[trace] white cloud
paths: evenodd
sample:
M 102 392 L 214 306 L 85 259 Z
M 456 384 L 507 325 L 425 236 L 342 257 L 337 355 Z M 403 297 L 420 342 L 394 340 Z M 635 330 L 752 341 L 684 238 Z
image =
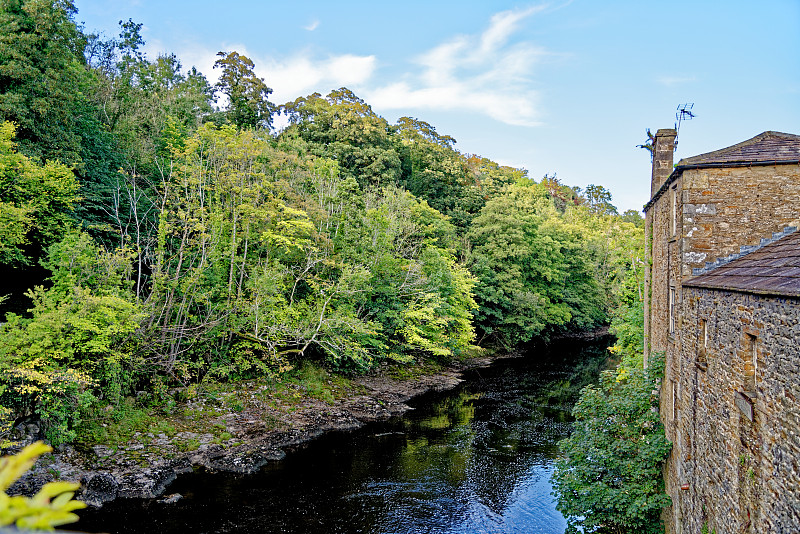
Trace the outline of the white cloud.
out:
M 679 85 L 696 81 L 696 78 L 693 76 L 662 76 L 656 79 L 658 83 L 669 87 Z
M 370 79 L 376 67 L 377 61 L 375 55 L 361 56 L 347 54 L 318 59 L 307 53 L 301 53 L 288 58 L 271 59 L 256 63 L 256 70 L 259 75 L 264 77 L 267 83 L 274 91 L 272 101 L 280 104 L 316 91 L 326 94 L 331 90 L 344 86 L 357 89 Z
M 504 11 L 493 15 L 486 30 L 479 34 L 455 36 L 415 58 L 413 62 L 416 68 L 412 71 L 395 75 L 391 83 L 377 84 L 373 78 L 379 62 L 375 55 L 344 54 L 321 57 L 308 50 L 299 51 L 289 56 L 277 57 L 262 57 L 250 54 L 242 44 L 224 44 L 219 50 L 235 50 L 253 59 L 256 73 L 274 90 L 269 100 L 279 105 L 316 91 L 324 94 L 343 85 L 352 89 L 377 110 L 416 109 L 456 110 L 486 115 L 506 124 L 528 126 L 539 125 L 539 97 L 532 83 L 535 65 L 550 53 L 528 41 L 513 39 L 526 19 L 548 8 L 543 5 L 520 10 Z M 187 69 L 194 65 L 214 84 L 219 76 L 219 71 L 213 69 L 217 51 L 192 44 L 177 54 Z
M 308 25 L 302 28 L 310 32 L 315 30 L 319 25 L 320 24 L 319 20 L 314 20 Z
M 365 99 L 378 109 L 418 108 L 431 109 L 464 110 L 485 114 L 497 120 L 508 124 L 530 126 L 539 124 L 537 117 L 537 93 L 531 86 L 532 69 L 547 51 L 528 42 L 509 44 L 525 19 L 548 8 L 543 5 L 521 10 L 503 11 L 492 16 L 489 26 L 481 35 L 458 36 L 439 45 L 417 58 L 416 63 L 422 67 L 420 72 L 407 75 L 405 79 L 367 92 Z
M 525 10 L 514 10 L 501 12 L 492 16 L 489 29 L 482 34 L 481 39 L 481 51 L 488 55 L 492 55 L 507 42 L 511 35 L 516 32 L 521 21 L 530 16 L 546 9 L 546 5 L 531 7 Z
M 334 89 L 344 86 L 352 88 L 360 88 L 371 78 L 378 62 L 374 55 L 362 56 L 349 54 L 335 55 L 321 58 L 315 57 L 309 52 L 300 52 L 288 57 L 263 57 L 249 52 L 246 47 L 240 44 L 224 44 L 220 49 L 226 51 L 236 51 L 254 61 L 256 74 L 264 79 L 267 85 L 274 90 L 269 100 L 279 105 L 317 91 L 325 94 Z M 206 77 L 212 85 L 218 80 L 220 74 L 219 69 L 213 69 L 217 51 L 199 46 L 191 46 L 177 54 L 186 69 L 196 66 Z

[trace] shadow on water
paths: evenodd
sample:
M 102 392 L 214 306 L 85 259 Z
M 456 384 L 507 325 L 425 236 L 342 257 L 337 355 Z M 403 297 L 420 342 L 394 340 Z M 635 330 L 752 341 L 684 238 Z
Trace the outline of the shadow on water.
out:
M 431 394 L 413 400 L 413 413 L 352 432 L 329 434 L 269 465 L 257 475 L 245 476 L 199 472 L 181 477 L 167 491 L 185 497 L 173 505 L 152 501 L 120 500 L 97 511 L 84 511 L 76 529 L 89 532 L 134 533 L 494 533 L 564 533 L 565 521 L 555 507 L 550 480 L 558 443 L 570 430 L 569 412 L 582 386 L 595 380 L 600 369 L 606 364 L 608 339 L 593 342 L 558 342 L 546 348 L 530 348 L 523 358 L 502 361 L 489 368 L 471 371 L 458 389 L 444 394 Z

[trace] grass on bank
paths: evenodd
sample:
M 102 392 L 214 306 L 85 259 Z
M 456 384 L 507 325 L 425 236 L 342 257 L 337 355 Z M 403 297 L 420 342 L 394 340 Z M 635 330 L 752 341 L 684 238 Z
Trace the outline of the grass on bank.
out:
M 81 421 L 75 443 L 78 448 L 88 448 L 94 445 L 103 445 L 115 448 L 133 441 L 148 441 L 150 436 L 163 436 L 174 440 L 179 432 L 212 433 L 215 443 L 224 443 L 233 438 L 219 419 L 228 414 L 239 414 L 249 411 L 263 422 L 267 431 L 285 426 L 281 416 L 297 411 L 306 401 L 315 400 L 331 405 L 342 399 L 365 393 L 364 387 L 349 377 L 329 372 L 324 366 L 314 362 L 302 362 L 296 367 L 274 378 L 226 382 L 209 382 L 171 390 L 159 399 L 146 395 L 126 398 L 116 405 L 98 405 Z M 417 380 L 422 376 L 441 372 L 445 367 L 440 363 L 429 360 L 413 365 L 387 365 L 380 371 L 383 376 L 400 381 Z M 188 440 L 178 447 L 193 451 L 199 445 Z

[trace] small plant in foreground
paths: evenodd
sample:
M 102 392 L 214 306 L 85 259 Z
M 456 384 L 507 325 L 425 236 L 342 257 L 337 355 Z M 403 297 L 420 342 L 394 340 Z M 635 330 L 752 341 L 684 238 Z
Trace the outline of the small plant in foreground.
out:
M 72 512 L 86 507 L 85 503 L 71 499 L 78 488 L 80 484 L 65 482 L 51 482 L 43 486 L 37 494 L 32 497 L 16 496 L 10 497 L 4 492 L 31 467 L 40 455 L 50 452 L 52 448 L 40 442 L 36 442 L 24 448 L 18 454 L 0 459 L 0 528 L 13 525 L 21 529 L 51 530 L 56 526 L 72 523 L 78 521 L 78 516 Z

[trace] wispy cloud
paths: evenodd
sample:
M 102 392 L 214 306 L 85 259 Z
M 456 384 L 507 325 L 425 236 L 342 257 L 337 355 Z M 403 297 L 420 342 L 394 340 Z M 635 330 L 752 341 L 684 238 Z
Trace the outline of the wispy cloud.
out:
M 347 54 L 327 57 L 321 59 L 315 58 L 308 54 L 298 54 L 284 59 L 271 59 L 257 65 L 257 70 L 274 90 L 272 101 L 282 103 L 314 91 L 328 91 L 342 86 L 360 87 L 370 79 L 376 67 L 377 61 L 375 55 L 363 56 Z
M 546 4 L 523 9 L 499 12 L 492 16 L 487 27 L 481 34 L 454 36 L 411 60 L 413 68 L 406 72 L 392 74 L 394 81 L 389 83 L 377 81 L 375 75 L 379 62 L 375 55 L 340 54 L 322 57 L 310 50 L 303 50 L 284 57 L 262 57 L 250 54 L 242 44 L 226 44 L 220 50 L 235 50 L 251 58 L 256 66 L 256 71 L 274 91 L 269 100 L 280 104 L 316 91 L 326 94 L 330 90 L 343 86 L 353 89 L 377 110 L 418 109 L 452 110 L 486 115 L 506 124 L 532 126 L 540 124 L 539 97 L 533 86 L 536 65 L 551 52 L 528 41 L 515 39 L 525 20 L 549 8 Z M 220 73 L 212 69 L 217 51 L 193 46 L 178 53 L 187 68 L 196 65 L 213 85 Z M 306 28 L 310 31 L 316 22 Z
M 696 81 L 696 77 L 692 76 L 661 76 L 656 79 L 658 83 L 669 87 L 679 85 Z
M 379 109 L 413 108 L 463 110 L 485 114 L 504 123 L 529 126 L 538 124 L 538 97 L 530 82 L 534 66 L 547 52 L 542 48 L 525 41 L 511 44 L 512 37 L 519 31 L 522 22 L 529 17 L 545 10 L 549 6 L 541 5 L 522 10 L 503 11 L 492 16 L 488 27 L 482 34 L 458 36 L 439 45 L 417 58 L 415 62 L 422 70 L 407 75 L 404 80 L 383 86 L 368 92 L 365 99 Z
M 319 25 L 320 24 L 319 20 L 315 20 L 302 28 L 310 32 L 315 30 Z

